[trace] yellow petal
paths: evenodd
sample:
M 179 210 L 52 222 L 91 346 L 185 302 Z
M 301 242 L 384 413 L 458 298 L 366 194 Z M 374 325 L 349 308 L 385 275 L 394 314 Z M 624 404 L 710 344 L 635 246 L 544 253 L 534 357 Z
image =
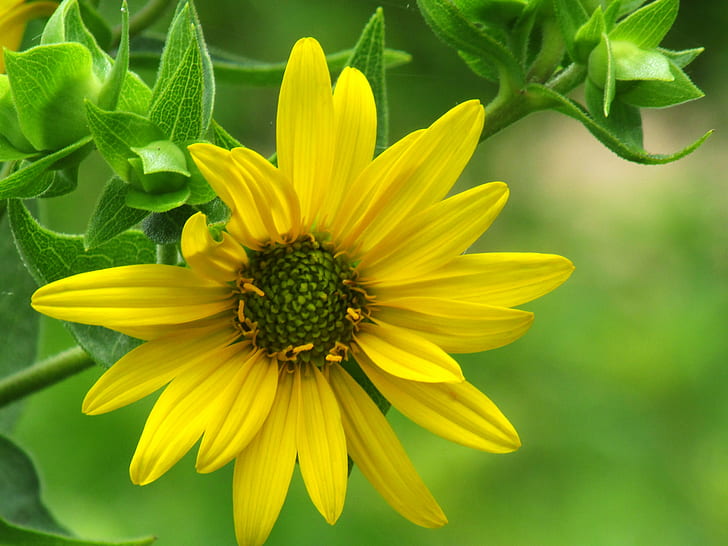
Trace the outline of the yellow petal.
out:
M 130 466 L 130 475 L 133 483 L 143 485 L 150 483 L 162 475 L 178 461 L 198 441 L 204 429 L 210 413 L 216 411 L 217 395 L 226 386 L 237 371 L 237 366 L 229 364 L 229 352 L 239 350 L 235 347 L 227 347 L 210 356 L 205 362 L 188 368 L 173 380 L 156 402 L 148 418 Z
M 27 22 L 38 17 L 50 16 L 58 5 L 56 2 L 45 2 L 45 1 L 25 3 L 13 0 L 8 2 L 3 2 L 4 5 L 0 5 L 0 74 L 5 72 L 3 48 L 15 51 L 20 47 Z
M 232 234 L 234 238 L 248 248 L 259 249 L 271 236 L 269 229 L 260 214 L 261 204 L 256 202 L 245 180 L 245 175 L 234 161 L 229 151 L 213 145 L 204 143 L 198 143 L 188 146 L 191 156 L 207 181 L 217 194 L 231 210 L 231 216 L 225 228 Z
M 391 233 L 396 233 L 405 219 L 439 201 L 447 194 L 469 160 L 476 146 L 482 130 L 484 115 L 484 109 L 476 99 L 460 104 L 441 117 L 408 148 L 385 178 L 380 179 L 381 190 L 360 220 L 362 247 L 364 253 L 383 241 L 387 241 Z
M 242 246 L 227 233 L 222 232 L 222 241 L 216 241 L 212 236 L 207 226 L 205 215 L 198 212 L 187 220 L 183 229 L 181 239 L 181 245 L 182 253 L 188 265 L 198 274 L 219 283 L 224 283 L 233 281 L 237 278 L 241 268 L 247 264 L 247 256 Z
M 241 452 L 258 432 L 269 413 L 274 400 L 278 383 L 278 365 L 259 351 L 232 355 L 237 362 L 238 372 L 219 396 L 218 412 L 210 416 L 199 450 L 196 466 L 198 472 L 205 473 L 214 471 L 226 464 Z
M 195 328 L 180 328 L 172 334 L 143 344 L 129 352 L 104 373 L 89 391 L 84 399 L 82 412 L 93 415 L 104 413 L 127 405 L 144 397 L 160 388 L 188 368 L 208 361 L 210 357 L 237 338 L 240 334 L 233 326 L 230 320 L 218 320 L 216 324 Z
M 567 259 L 558 255 L 533 253 L 483 253 L 459 256 L 442 267 L 412 279 L 384 279 L 380 282 L 376 282 L 370 290 L 381 301 L 395 298 L 424 296 L 453 299 L 503 307 L 512 307 L 535 299 L 555 289 L 569 277 L 575 266 Z
M 323 194 L 329 190 L 334 148 L 334 115 L 330 76 L 324 54 L 318 42 L 312 38 L 303 38 L 294 45 L 284 75 L 279 98 L 276 126 L 278 166 L 285 176 L 291 181 L 300 199 L 302 215 L 306 226 L 311 226 L 319 212 Z
M 456 361 L 435 344 L 411 331 L 385 324 L 362 323 L 355 337 L 355 344 L 351 347 L 355 355 L 361 350 L 377 365 L 389 373 L 405 379 L 428 382 L 458 382 L 464 380 L 460 367 Z
M 442 266 L 463 252 L 488 228 L 505 204 L 508 196 L 508 187 L 498 181 L 473 188 L 442 201 L 403 222 L 395 233 L 362 256 L 360 268 L 365 279 L 391 279 L 415 277 Z
M 300 206 L 298 197 L 290 181 L 266 159 L 259 154 L 247 148 L 238 148 L 231 151 L 232 157 L 237 166 L 247 175 L 246 181 L 252 195 L 258 205 L 258 211 L 276 241 L 288 241 L 296 239 L 302 231 Z
M 306 365 L 296 369 L 296 386 L 300 391 L 301 408 L 298 419 L 297 444 L 300 469 L 311 500 L 329 524 L 333 525 L 341 514 L 345 500 L 347 481 L 347 449 L 338 404 L 328 383 L 316 366 Z
M 335 148 L 333 168 L 329 190 L 324 195 L 324 201 L 322 205 L 322 223 L 327 224 L 339 214 L 339 208 L 342 197 L 348 193 L 354 180 L 372 160 L 376 141 L 377 116 L 375 102 L 371 88 L 365 76 L 356 69 L 346 66 L 338 78 L 333 97 L 335 136 L 334 144 Z
M 241 545 L 259 545 L 265 542 L 277 518 L 283 503 L 291 480 L 296 458 L 296 429 L 300 402 L 294 386 L 294 375 L 283 368 L 280 376 L 278 390 L 268 418 L 257 435 L 237 458 L 233 481 L 234 516 L 237 541 Z
M 385 150 L 368 165 L 352 183 L 351 190 L 343 194 L 341 204 L 336 215 L 332 220 L 330 231 L 335 235 L 342 248 L 350 249 L 354 248 L 359 234 L 366 225 L 362 222 L 362 218 L 368 214 L 373 202 L 377 202 L 377 196 L 385 189 L 382 183 L 390 178 L 389 173 L 393 172 L 401 157 L 423 134 L 425 130 L 420 130 L 409 134 Z
M 55 281 L 40 288 L 33 295 L 31 304 L 38 311 L 54 318 L 87 324 L 100 325 L 113 329 L 117 327 L 163 324 L 178 324 L 211 316 L 232 307 L 232 291 L 230 287 L 200 277 L 190 270 L 181 267 L 155 264 L 147 264 L 118 267 L 88 272 Z
M 529 328 L 533 320 L 533 314 L 522 310 L 498 307 L 441 298 L 417 297 L 410 297 L 379 301 L 374 316 L 377 323 L 384 322 L 415 331 L 436 344 L 449 353 L 464 353 L 485 351 L 506 345 L 522 336 Z
M 417 473 L 399 441 L 383 415 L 369 397 L 341 366 L 335 364 L 327 368 L 330 384 L 339 403 L 349 454 L 364 475 L 390 505 L 405 518 L 420 526 L 431 528 L 439 527 L 447 523 L 445 515 Z
M 365 358 L 357 357 L 357 361 L 374 385 L 400 412 L 419 425 L 449 440 L 466 446 L 485 451 L 499 453 L 512 452 L 521 446 L 516 430 L 490 399 L 469 383 L 425 383 L 403 380 L 382 371 Z

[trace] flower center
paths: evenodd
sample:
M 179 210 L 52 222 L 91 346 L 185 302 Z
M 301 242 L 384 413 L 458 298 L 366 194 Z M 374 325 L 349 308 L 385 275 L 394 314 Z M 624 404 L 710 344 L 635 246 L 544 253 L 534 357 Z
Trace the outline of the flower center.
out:
M 241 273 L 238 285 L 241 292 L 237 319 L 244 334 L 252 339 L 255 346 L 266 350 L 268 354 L 282 360 L 301 360 L 321 365 L 325 360 L 339 361 L 346 356 L 346 350 L 366 306 L 366 293 L 356 285 L 356 272 L 343 254 L 334 254 L 329 244 L 320 242 L 312 235 L 287 244 L 272 243 L 261 251 L 252 251 L 249 256 L 249 264 Z

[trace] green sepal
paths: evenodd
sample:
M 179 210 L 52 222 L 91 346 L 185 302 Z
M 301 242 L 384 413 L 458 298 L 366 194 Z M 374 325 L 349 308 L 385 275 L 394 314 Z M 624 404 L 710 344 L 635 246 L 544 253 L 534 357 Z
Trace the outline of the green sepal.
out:
M 704 135 L 682 150 L 671 154 L 650 154 L 641 147 L 634 146 L 615 135 L 607 128 L 600 124 L 580 105 L 574 101 L 543 85 L 537 84 L 529 84 L 524 90 L 528 95 L 545 102 L 544 106 L 552 108 L 579 121 L 601 142 L 608 148 L 624 159 L 643 164 L 663 164 L 678 160 L 696 150 L 713 132 L 708 130 Z M 549 102 L 551 106 L 546 106 Z
M 651 80 L 670 81 L 674 80 L 668 59 L 660 53 L 654 50 L 644 50 L 629 42 L 611 40 L 611 47 L 614 62 L 616 80 L 624 81 L 643 80 Z
M 58 150 L 88 135 L 83 104 L 86 99 L 96 100 L 100 87 L 100 82 L 93 73 L 91 55 L 83 45 L 76 43 L 63 43 L 38 46 L 20 53 L 6 51 L 5 56 L 7 71 L 18 114 L 19 123 L 25 137 L 37 150 Z
M 162 54 L 157 80 L 153 90 L 149 116 L 152 121 L 161 128 L 167 137 L 176 142 L 181 142 L 201 139 L 207 132 L 212 116 L 215 89 L 212 65 L 192 3 L 181 0 L 170 28 L 164 50 Z
M 376 105 L 377 118 L 376 154 L 381 153 L 388 145 L 389 121 L 389 111 L 387 97 L 385 67 L 384 60 L 385 26 L 383 10 L 378 7 L 375 13 L 364 27 L 348 61 L 347 65 L 358 69 L 365 75 L 371 86 Z
M 190 173 L 187 168 L 187 164 L 185 154 L 179 147 L 169 140 L 159 140 L 150 142 L 143 146 L 130 148 L 141 160 L 143 171 L 144 174 L 167 173 L 172 173 L 179 174 L 185 177 L 189 177 Z
M 188 218 L 195 213 L 195 209 L 187 205 L 185 205 L 160 213 L 154 213 L 148 216 L 142 223 L 142 229 L 149 240 L 159 245 L 175 244 L 180 240 L 183 228 Z
M 74 191 L 78 185 L 78 164 L 74 162 L 64 168 L 48 171 L 42 176 L 50 177 L 50 181 L 46 190 L 37 197 L 47 198 L 60 196 Z
M 40 494 L 40 481 L 34 465 L 27 453 L 6 436 L 0 434 L 0 544 L 25 544 L 17 542 L 7 542 L 8 538 L 3 532 L 2 522 L 7 521 L 13 524 L 30 528 L 40 531 L 63 535 L 70 534 L 53 517 L 43 503 Z M 25 307 L 31 309 L 26 302 Z M 18 310 L 13 310 L 12 315 Z
M 16 244 L 26 266 L 39 285 L 87 271 L 140 263 L 154 263 L 156 259 L 156 246 L 139 231 L 127 231 L 92 250 L 85 250 L 82 236 L 59 234 L 40 226 L 20 200 L 11 200 L 7 206 L 12 230 Z M 100 327 L 73 323 L 64 323 L 80 345 L 99 364 L 108 367 L 141 342 L 117 332 Z
M 669 61 L 669 68 L 673 77 L 672 81 L 638 81 L 631 88 L 619 94 L 620 99 L 626 103 L 634 106 L 646 108 L 662 108 L 676 105 L 703 97 L 704 93 L 697 87 L 677 64 Z
M 588 21 L 581 26 L 575 34 L 573 47 L 574 55 L 574 61 L 585 65 L 588 60 L 589 55 L 594 48 L 598 46 L 603 35 L 607 33 L 607 26 L 604 13 L 599 5 L 592 14 Z
M 216 198 L 206 203 L 194 206 L 194 208 L 206 215 L 208 224 L 211 228 L 218 225 L 222 230 L 230 219 L 231 211 L 219 197 Z
M 610 108 L 609 117 L 605 116 L 603 109 L 603 92 L 588 79 L 585 83 L 585 102 L 588 110 L 595 122 L 601 126 L 617 139 L 633 149 L 643 149 L 643 138 L 642 119 L 639 109 L 624 103 L 618 98 L 613 101 Z
M 58 166 L 67 158 L 76 152 L 85 153 L 84 146 L 90 143 L 92 137 L 88 136 L 51 154 L 45 156 L 33 162 L 23 162 L 19 169 L 0 181 L 0 199 L 13 198 L 30 198 L 39 196 L 46 192 L 53 182 L 53 177 L 46 177 L 42 176 L 49 170 Z
M 491 82 L 497 82 L 499 77 L 497 68 L 491 64 L 486 60 L 482 58 L 463 51 L 458 51 L 457 53 L 473 73 Z
M 91 216 L 84 238 L 84 248 L 88 250 L 97 247 L 142 221 L 150 212 L 126 206 L 126 195 L 130 189 L 129 185 L 119 178 L 115 176 L 108 181 L 101 195 Z
M 554 0 L 554 10 L 561 29 L 567 51 L 570 57 L 575 60 L 579 59 L 579 54 L 576 47 L 576 37 L 578 32 L 589 20 L 589 15 L 583 6 L 580 0 Z
M 466 18 L 472 21 L 477 21 L 488 26 L 494 26 L 507 27 L 522 14 L 528 4 L 528 0 L 453 0 L 453 2 Z
M 621 18 L 631 13 L 641 7 L 648 0 L 610 0 L 612 4 L 617 4 L 619 5 L 617 18 Z
M 69 42 L 73 42 L 83 45 L 90 53 L 93 63 L 93 70 L 97 80 L 104 81 L 110 72 L 112 63 L 110 58 L 99 46 L 95 38 L 87 28 L 82 18 L 80 9 L 77 0 L 64 0 L 51 16 L 45 26 L 41 39 L 41 45 L 58 44 Z
M 237 56 L 211 47 L 210 52 L 215 78 L 218 81 L 258 87 L 273 87 L 281 84 L 287 62 L 279 62 L 273 63 Z M 158 49 L 164 43 L 152 37 L 143 36 L 134 38 L 134 49 L 131 53 L 130 59 L 133 67 L 139 69 L 153 69 L 159 64 L 160 56 Z M 403 51 L 391 49 L 384 49 L 384 63 L 387 70 L 409 63 L 412 56 Z M 327 64 L 332 73 L 336 73 L 343 69 L 354 50 L 348 49 L 326 55 Z
M 621 7 L 624 2 L 619 0 L 612 0 L 608 5 L 604 11 L 604 18 L 606 27 L 606 31 L 609 32 L 613 29 L 617 21 L 620 16 Z M 596 8 L 600 10 L 600 7 Z
M 130 188 L 125 198 L 126 205 L 130 207 L 152 212 L 165 212 L 185 204 L 191 193 L 189 186 L 185 186 L 173 191 L 159 194 L 153 194 L 142 191 L 135 188 Z
M 20 150 L 8 141 L 5 137 L 0 135 L 0 163 L 3 162 L 20 160 L 30 158 L 38 154 L 36 152 L 25 152 Z M 0 187 L 2 187 L 2 180 L 0 180 Z
M 703 47 L 677 51 L 675 51 L 662 48 L 657 48 L 657 51 L 663 55 L 680 68 L 684 68 L 687 66 L 704 51 Z
M 588 79 L 598 87 L 603 90 L 602 97 L 602 109 L 605 116 L 608 116 L 611 105 L 616 93 L 616 70 L 614 58 L 609 37 L 603 33 L 600 43 L 594 48 L 589 56 L 588 65 Z
M 129 63 L 129 18 L 127 2 L 123 0 L 121 10 L 122 15 L 121 34 L 121 38 L 116 58 L 112 68 L 108 76 L 104 82 L 98 96 L 98 104 L 100 108 L 107 110 L 112 110 L 116 109 L 125 79 L 127 75 Z
M 16 107 L 13 99 L 9 80 L 6 74 L 0 74 L 0 162 L 25 158 L 37 154 L 37 152 L 24 136 L 19 121 Z
M 151 142 L 164 139 L 163 133 L 154 123 L 139 115 L 128 112 L 108 112 L 87 101 L 86 105 L 86 114 L 89 128 L 99 151 L 106 161 L 121 178 L 129 183 L 132 179 L 132 170 L 129 159 L 137 156 L 131 149 L 145 146 Z
M 510 82 L 511 87 L 518 89 L 522 86 L 525 80 L 525 75 L 520 64 L 509 49 L 482 29 L 477 27 L 465 18 L 455 5 L 446 0 L 418 0 L 417 4 L 426 22 L 437 36 L 445 43 L 458 51 L 462 51 L 479 58 L 498 67 L 501 72 Z
M 4 545 L 21 546 L 25 545 L 32 546 L 150 546 L 157 538 L 151 537 L 129 541 L 117 542 L 110 542 L 88 541 L 80 539 L 71 538 L 14 525 L 0 518 L 0 536 Z
M 618 24 L 610 33 L 610 39 L 617 41 L 628 41 L 643 49 L 651 49 L 657 47 L 672 26 L 678 13 L 679 0 L 657 0 L 632 13 Z
M 203 204 L 215 199 L 216 194 L 196 165 L 187 147 L 185 145 L 182 149 L 186 159 L 186 164 L 190 175 L 186 182 L 190 190 L 190 194 L 186 202 L 190 205 L 198 205 Z

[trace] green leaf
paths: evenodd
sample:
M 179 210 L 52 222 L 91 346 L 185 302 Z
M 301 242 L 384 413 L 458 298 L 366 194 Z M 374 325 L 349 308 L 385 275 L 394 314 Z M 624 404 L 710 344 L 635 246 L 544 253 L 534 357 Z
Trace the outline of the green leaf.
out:
M 127 72 L 121 91 L 117 108 L 118 110 L 135 113 L 143 116 L 147 115 L 151 103 L 152 91 L 134 72 Z
M 211 62 L 202 36 L 201 29 L 192 5 L 182 0 L 178 6 L 177 12 L 171 26 L 162 56 L 157 80 L 153 92 L 149 118 L 161 128 L 167 137 L 176 142 L 201 139 L 208 129 L 212 115 L 214 96 L 214 81 Z
M 186 203 L 191 194 L 190 187 L 186 186 L 169 192 L 157 194 L 148 193 L 134 188 L 130 188 L 125 199 L 127 206 L 147 211 L 156 212 L 165 212 L 178 207 Z
M 697 87 L 677 64 L 670 62 L 669 66 L 673 77 L 673 81 L 640 81 L 628 90 L 620 94 L 620 98 L 625 102 L 635 106 L 647 108 L 662 108 L 676 105 L 703 97 L 704 93 Z
M 0 277 L 6 289 L 0 290 L 0 330 L 3 334 L 3 349 L 0 353 L 0 379 L 30 365 L 35 361 L 37 349 L 37 340 L 39 333 L 39 315 L 29 306 L 30 297 L 35 289 L 35 284 L 21 261 L 10 233 L 9 223 L 5 218 L 6 202 L 0 202 Z M 17 402 L 0 409 L 0 431 L 9 432 L 20 413 L 21 404 Z M 2 493 L 0 493 L 0 503 L 2 503 Z
M 41 40 L 41 45 L 54 44 L 60 44 L 66 42 L 74 42 L 82 45 L 90 53 L 93 63 L 93 70 L 97 80 L 104 81 L 110 72 L 112 63 L 110 57 L 99 46 L 95 38 L 87 28 L 81 16 L 81 12 L 77 0 L 66 0 L 56 9 L 46 24 Z
M 606 27 L 606 31 L 609 32 L 613 29 L 616 24 L 616 22 L 620 15 L 620 9 L 623 3 L 618 0 L 609 3 L 607 7 L 604 11 L 604 18 Z
M 213 134 L 213 140 L 215 145 L 222 147 L 228 150 L 238 147 L 242 147 L 243 146 L 236 138 L 231 135 L 218 123 L 213 118 L 211 127 Z
M 591 81 L 587 80 L 585 84 L 585 102 L 590 113 L 596 122 L 625 144 L 633 149 L 642 149 L 643 143 L 642 119 L 639 109 L 623 103 L 618 98 L 612 103 L 608 118 L 604 115 L 602 102 L 604 93 L 594 85 Z
M 699 48 L 687 49 L 688 50 L 675 51 L 662 48 L 657 48 L 657 51 L 665 56 L 673 63 L 680 68 L 683 68 L 690 64 L 694 59 L 704 51 L 704 48 L 700 47 Z
M 579 121 L 602 143 L 619 156 L 627 160 L 643 164 L 665 164 L 681 158 L 689 154 L 699 147 L 712 134 L 711 130 L 684 149 L 672 154 L 652 154 L 621 140 L 606 128 L 598 123 L 577 103 L 545 86 L 538 84 L 529 84 L 526 88 L 526 92 L 536 98 L 550 102 L 553 108 Z
M 129 62 L 129 21 L 128 6 L 125 0 L 123 0 L 121 10 L 122 15 L 121 34 L 121 38 L 120 43 L 115 61 L 108 77 L 101 88 L 98 98 L 98 104 L 100 108 L 107 110 L 112 110 L 116 109 L 125 79 L 127 75 Z
M 112 31 L 105 19 L 99 14 L 95 7 L 86 0 L 80 0 L 79 5 L 83 21 L 86 27 L 94 37 L 99 46 L 103 50 L 108 50 L 112 41 Z
M 365 26 L 346 65 L 359 69 L 367 78 L 371 86 L 377 108 L 377 134 L 376 145 L 377 153 L 381 153 L 388 146 L 389 118 L 384 59 L 385 30 L 383 10 L 379 7 Z
M 186 205 L 161 213 L 154 213 L 147 217 L 142 224 L 142 228 L 147 237 L 155 243 L 159 245 L 175 244 L 180 240 L 183 227 L 187 220 L 195 211 L 192 207 Z
M 118 177 L 112 177 L 105 186 L 89 222 L 87 230 L 84 236 L 84 246 L 87 250 L 97 247 L 137 224 L 148 215 L 148 211 L 127 207 L 125 199 L 130 187 Z
M 643 80 L 651 80 L 672 81 L 674 77 L 671 72 L 668 59 L 657 51 L 640 49 L 630 42 L 612 41 L 611 46 L 615 69 L 615 78 L 622 81 Z
M 14 525 L 0 518 L 0 538 L 3 546 L 88 546 L 147 546 L 152 544 L 156 539 L 155 537 L 121 542 L 110 542 L 88 541 L 59 536 Z
M 574 60 L 585 65 L 591 52 L 601 41 L 602 35 L 606 33 L 607 29 L 605 18 L 601 6 L 598 6 L 588 21 L 577 30 L 574 39 L 573 49 L 575 55 Z
M 190 194 L 186 201 L 187 204 L 194 205 L 204 204 L 216 198 L 216 193 L 209 184 L 200 171 L 192 158 L 187 147 L 183 147 L 183 151 L 185 155 L 187 168 L 191 174 L 187 181 L 187 186 L 190 190 Z
M 453 0 L 454 3 L 467 19 L 474 21 L 479 21 L 488 25 L 506 26 L 519 17 L 528 4 L 528 0 Z
M 14 161 L 32 157 L 38 153 L 36 152 L 24 152 L 17 149 L 4 137 L 0 135 L 0 162 Z M 0 187 L 2 187 L 2 182 L 0 179 Z
M 0 435 L 0 518 L 18 525 L 53 533 L 67 535 L 67 531 L 56 522 L 42 502 L 40 496 L 40 486 L 39 479 L 32 461 L 24 451 L 7 437 Z M 8 545 L 7 539 L 0 528 L 0 543 Z M 30 307 L 26 302 L 25 306 Z
M 657 47 L 672 26 L 677 15 L 680 0 L 657 0 L 634 12 L 616 26 L 610 33 L 610 39 L 615 40 L 630 41 L 640 48 L 649 49 Z
M 499 76 L 497 68 L 491 64 L 486 60 L 482 58 L 463 51 L 458 51 L 458 54 L 472 72 L 477 75 L 491 82 L 498 82 Z
M 90 135 L 58 151 L 43 157 L 33 162 L 21 164 L 21 168 L 14 172 L 4 179 L 0 180 L 0 199 L 13 198 L 30 198 L 42 195 L 54 183 L 54 178 L 43 176 L 47 171 L 75 152 L 81 149 L 91 141 Z
M 123 180 L 130 182 L 132 177 L 132 169 L 128 160 L 136 155 L 131 148 L 142 147 L 150 143 L 164 138 L 162 131 L 149 120 L 139 115 L 128 112 L 109 112 L 101 109 L 90 102 L 86 102 L 86 112 L 89 128 L 99 151 L 106 161 Z
M 48 171 L 42 176 L 49 177 L 50 182 L 48 187 L 39 197 L 48 198 L 67 194 L 76 189 L 78 185 L 78 164 L 72 164 L 67 167 L 62 169 Z
M 88 49 L 77 43 L 63 43 L 35 47 L 20 53 L 6 51 L 5 58 L 7 71 L 18 114 L 19 123 L 26 138 L 37 150 L 55 150 L 65 147 L 88 134 L 83 107 L 85 98 L 96 99 L 101 82 L 92 74 L 92 60 Z
M 0 74 L 0 161 L 12 161 L 38 154 L 22 133 L 18 118 L 17 111 L 10 87 L 10 83 L 6 74 Z
M 459 51 L 462 51 L 483 59 L 497 66 L 507 74 L 513 88 L 520 88 L 523 84 L 525 77 L 520 65 L 509 49 L 489 35 L 483 30 L 471 24 L 453 4 L 446 0 L 418 0 L 417 4 L 425 20 L 432 30 L 443 42 Z
M 565 42 L 566 47 L 570 57 L 575 60 L 579 60 L 579 53 L 576 48 L 575 41 L 578 32 L 589 20 L 589 16 L 579 0 L 554 0 L 554 8 Z
M 36 282 L 40 285 L 81 272 L 139 263 L 155 263 L 157 247 L 140 232 L 128 231 L 91 250 L 85 250 L 82 236 L 59 234 L 40 226 L 30 214 L 21 201 L 11 200 L 8 205 L 9 216 L 15 242 L 26 265 Z M 108 367 L 141 342 L 138 340 L 104 328 L 73 323 L 65 323 L 82 348 L 89 353 L 96 362 Z

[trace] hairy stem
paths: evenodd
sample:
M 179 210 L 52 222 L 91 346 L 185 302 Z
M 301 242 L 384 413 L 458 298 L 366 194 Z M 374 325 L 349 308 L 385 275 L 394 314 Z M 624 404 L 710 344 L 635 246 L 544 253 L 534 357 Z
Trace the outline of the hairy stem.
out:
M 29 367 L 19 371 L 14 374 L 0 380 L 0 407 L 43 389 L 80 372 L 94 365 L 94 361 L 81 347 L 75 347 L 36 363 Z

